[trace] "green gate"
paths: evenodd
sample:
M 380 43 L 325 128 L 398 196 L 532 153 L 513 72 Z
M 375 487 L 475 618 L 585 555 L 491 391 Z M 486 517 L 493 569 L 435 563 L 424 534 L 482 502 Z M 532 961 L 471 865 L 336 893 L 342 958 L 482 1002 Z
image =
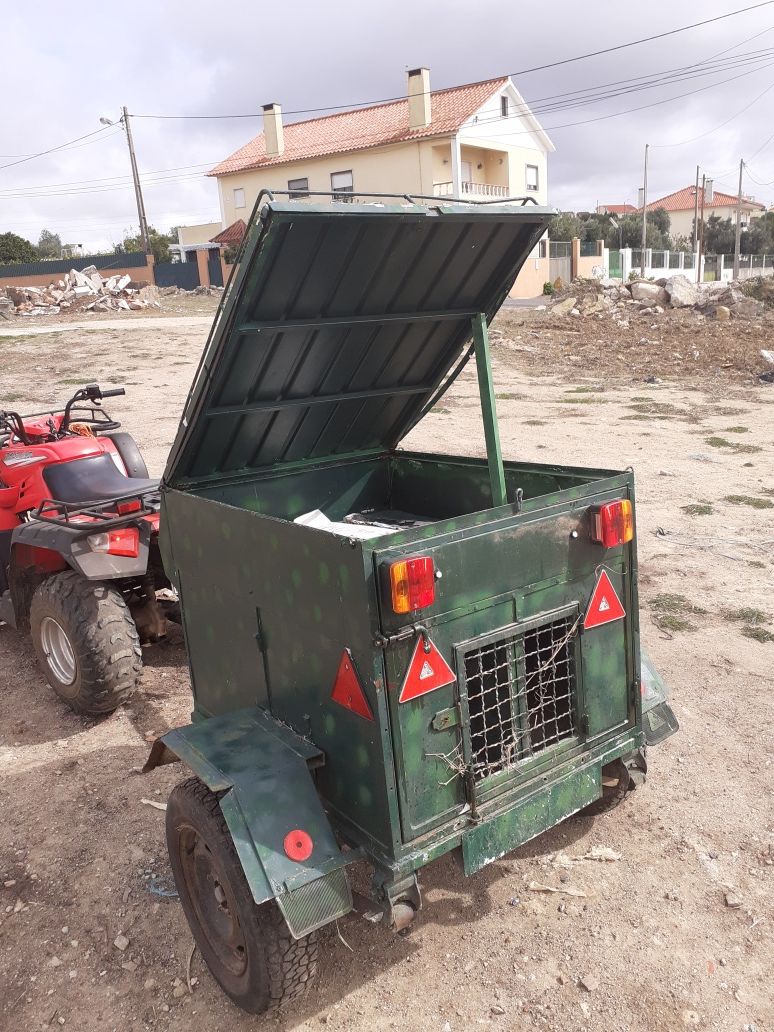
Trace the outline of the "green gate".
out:
M 609 249 L 609 259 L 608 276 L 611 278 L 621 278 L 621 271 L 622 267 L 621 260 L 621 254 L 620 250 Z

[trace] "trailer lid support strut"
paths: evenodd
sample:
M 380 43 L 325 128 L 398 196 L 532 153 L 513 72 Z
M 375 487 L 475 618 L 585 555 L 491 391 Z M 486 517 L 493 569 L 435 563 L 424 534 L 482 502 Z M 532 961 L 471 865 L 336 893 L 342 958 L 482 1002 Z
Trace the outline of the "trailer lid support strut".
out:
M 481 405 L 493 506 L 506 505 L 507 499 L 504 470 L 497 418 L 491 366 L 488 332 L 485 313 L 477 313 L 472 320 L 472 326 Z

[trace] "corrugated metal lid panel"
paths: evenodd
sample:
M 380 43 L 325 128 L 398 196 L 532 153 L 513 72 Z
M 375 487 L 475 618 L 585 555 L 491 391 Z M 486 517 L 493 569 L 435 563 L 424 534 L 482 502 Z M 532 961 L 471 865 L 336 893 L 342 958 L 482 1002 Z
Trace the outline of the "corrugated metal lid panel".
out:
M 459 208 L 440 215 L 431 210 L 327 205 L 325 210 L 277 205 L 268 207 L 261 233 L 243 258 L 245 268 L 231 318 L 222 318 L 210 346 L 212 379 L 194 384 L 199 403 L 191 407 L 191 421 L 180 439 L 179 459 L 167 470 L 167 479 L 210 477 L 279 463 L 395 446 L 459 354 L 470 333 L 471 312 L 497 310 L 550 214 L 535 208 L 491 211 Z

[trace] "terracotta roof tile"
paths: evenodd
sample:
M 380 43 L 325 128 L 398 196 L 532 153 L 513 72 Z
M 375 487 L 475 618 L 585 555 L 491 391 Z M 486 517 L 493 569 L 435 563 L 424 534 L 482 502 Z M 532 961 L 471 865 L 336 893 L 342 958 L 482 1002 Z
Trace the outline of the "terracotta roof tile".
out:
M 507 77 L 432 92 L 432 120 L 430 126 L 413 130 L 408 127 L 408 100 L 404 99 L 284 125 L 284 152 L 278 157 L 267 157 L 264 134 L 260 134 L 212 169 L 207 175 L 216 176 L 258 168 L 284 165 L 291 162 L 453 133 L 497 91 L 508 83 Z
M 691 185 L 650 203 L 646 206 L 649 211 L 661 208 L 667 211 L 694 211 L 696 187 Z M 737 202 L 737 196 L 715 190 L 713 194 L 713 200 L 709 202 L 705 201 L 705 210 L 717 207 L 726 207 L 735 206 Z M 743 198 L 743 207 L 765 210 L 765 204 Z M 701 204 L 701 196 L 699 196 L 699 204 Z
M 621 214 L 625 214 L 637 211 L 637 208 L 633 205 L 627 203 L 625 204 L 608 204 L 598 206 L 598 213 Z
M 241 243 L 246 231 L 246 223 L 241 219 L 239 219 L 224 229 L 218 234 L 212 238 L 210 242 L 225 245 L 235 245 Z

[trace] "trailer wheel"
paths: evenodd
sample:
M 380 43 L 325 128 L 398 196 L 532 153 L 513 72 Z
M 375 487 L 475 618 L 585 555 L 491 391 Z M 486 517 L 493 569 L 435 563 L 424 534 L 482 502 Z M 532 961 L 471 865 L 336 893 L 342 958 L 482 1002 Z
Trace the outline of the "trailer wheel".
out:
M 602 795 L 580 812 L 585 815 L 598 815 L 614 809 L 624 801 L 629 793 L 635 789 L 644 779 L 645 767 L 644 754 L 640 762 L 640 750 L 629 758 L 636 774 L 641 763 L 641 777 L 634 777 L 629 765 L 624 758 L 620 758 L 604 766 L 602 770 Z
M 249 1013 L 262 1013 L 280 1008 L 303 995 L 316 976 L 318 948 L 316 931 L 298 941 L 293 939 L 274 900 L 256 907 L 216 796 L 195 776 L 176 786 L 169 798 L 166 815 L 166 833 L 171 865 L 185 915 L 202 956 L 214 977 L 229 997 L 240 1007 Z
M 74 571 L 65 571 L 51 576 L 41 583 L 33 595 L 30 612 L 31 635 L 39 663 L 48 682 L 54 690 L 76 713 L 98 715 L 111 712 L 130 696 L 137 684 L 142 666 L 141 650 L 136 627 L 124 599 L 118 590 L 107 583 L 88 581 Z

